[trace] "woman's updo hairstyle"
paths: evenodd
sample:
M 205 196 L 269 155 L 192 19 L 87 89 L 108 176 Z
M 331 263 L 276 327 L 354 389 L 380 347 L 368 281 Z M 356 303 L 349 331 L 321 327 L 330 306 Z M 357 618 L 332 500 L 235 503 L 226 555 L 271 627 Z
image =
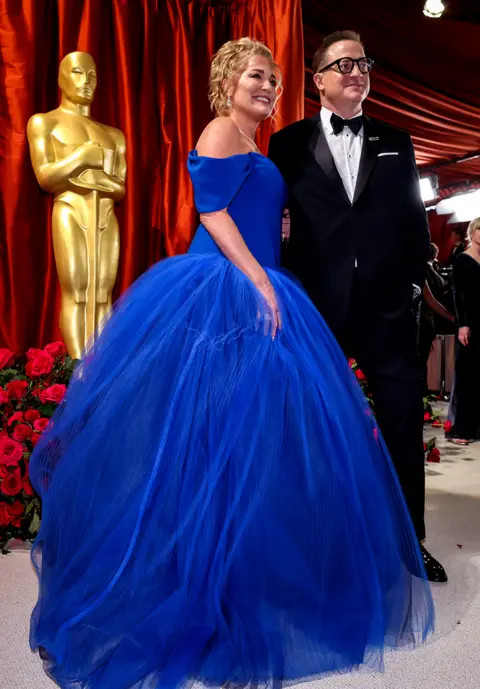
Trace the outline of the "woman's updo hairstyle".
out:
M 246 37 L 225 43 L 214 56 L 211 67 L 209 90 L 209 99 L 211 110 L 218 116 L 227 115 L 230 109 L 227 103 L 227 94 L 224 89 L 224 82 L 239 74 L 246 66 L 251 56 L 261 56 L 269 60 L 277 77 L 277 100 L 281 91 L 281 73 L 279 67 L 274 61 L 271 51 L 262 42 Z

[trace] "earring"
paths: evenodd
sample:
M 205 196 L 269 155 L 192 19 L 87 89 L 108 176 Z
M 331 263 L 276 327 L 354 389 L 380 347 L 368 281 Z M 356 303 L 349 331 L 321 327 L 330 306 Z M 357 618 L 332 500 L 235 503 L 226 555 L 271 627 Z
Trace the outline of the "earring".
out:
M 231 109 L 232 107 L 232 102 L 230 96 L 227 97 L 226 105 L 228 109 Z

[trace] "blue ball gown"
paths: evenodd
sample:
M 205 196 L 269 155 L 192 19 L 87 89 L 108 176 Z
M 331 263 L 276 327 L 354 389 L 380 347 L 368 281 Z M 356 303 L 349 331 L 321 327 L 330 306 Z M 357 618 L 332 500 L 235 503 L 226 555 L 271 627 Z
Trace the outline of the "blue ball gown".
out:
M 199 212 L 228 209 L 251 251 L 267 271 L 281 306 L 283 328 L 274 340 L 264 330 L 266 303 L 251 282 L 222 254 L 203 226 L 199 227 L 188 254 L 161 261 L 140 278 L 120 300 L 96 345 L 89 351 L 71 383 L 65 400 L 31 458 L 31 477 L 43 500 L 43 522 L 32 553 L 39 579 L 39 598 L 32 616 L 31 648 L 39 649 L 47 672 L 64 689 L 175 689 L 197 681 L 218 688 L 225 684 L 261 686 L 366 666 L 380 669 L 385 649 L 421 643 L 433 628 L 433 605 L 414 531 L 385 445 L 347 361 L 325 323 L 299 285 L 279 270 L 281 216 L 287 194 L 283 180 L 273 163 L 256 152 L 219 159 L 200 157 L 193 151 L 188 162 Z

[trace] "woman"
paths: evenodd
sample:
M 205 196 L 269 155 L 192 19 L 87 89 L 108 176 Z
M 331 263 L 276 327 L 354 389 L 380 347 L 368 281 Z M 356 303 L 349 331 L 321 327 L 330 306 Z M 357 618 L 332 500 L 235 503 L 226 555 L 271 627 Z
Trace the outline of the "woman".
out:
M 480 217 L 470 223 L 468 230 L 469 247 L 456 258 L 453 269 L 453 277 L 454 299 L 458 330 L 458 342 L 456 347 L 454 384 L 451 401 L 450 414 L 453 424 L 451 431 L 451 441 L 456 444 L 465 445 L 480 438 L 480 411 L 478 401 L 480 386 L 480 370 L 478 364 L 480 353 Z
M 444 319 L 453 323 L 455 319 L 452 313 L 439 301 L 445 296 L 446 290 L 446 283 L 436 270 L 434 266 L 438 252 L 438 247 L 434 244 L 430 244 L 430 259 L 427 265 L 427 275 L 425 284 L 423 288 L 419 319 L 419 352 L 422 370 L 423 394 L 427 396 L 429 392 L 428 385 L 428 362 L 433 344 L 436 334 L 436 327 L 439 316 Z
M 217 117 L 204 131 L 187 161 L 202 221 L 187 255 L 165 260 L 146 273 L 122 299 L 93 351 L 87 356 L 48 435 L 38 444 L 31 472 L 43 498 L 44 518 L 33 556 L 40 578 L 40 595 L 32 620 L 31 645 L 40 648 L 47 670 L 63 689 L 128 689 L 176 687 L 198 680 L 209 685 L 269 683 L 353 668 L 365 663 L 381 668 L 383 649 L 424 641 L 433 624 L 432 601 L 416 539 L 386 448 L 345 358 L 318 313 L 298 285 L 278 271 L 285 184 L 276 167 L 260 154 L 254 142 L 256 126 L 273 112 L 279 87 L 279 72 L 267 47 L 255 41 L 243 39 L 225 44 L 212 62 L 210 100 Z

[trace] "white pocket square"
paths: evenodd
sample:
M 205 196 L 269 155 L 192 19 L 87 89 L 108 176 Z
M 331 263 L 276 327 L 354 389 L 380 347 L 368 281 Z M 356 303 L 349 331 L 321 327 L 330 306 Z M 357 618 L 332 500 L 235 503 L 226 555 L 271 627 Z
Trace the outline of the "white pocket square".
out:
M 387 156 L 397 156 L 400 154 L 397 152 L 383 152 L 378 154 L 378 157 Z

